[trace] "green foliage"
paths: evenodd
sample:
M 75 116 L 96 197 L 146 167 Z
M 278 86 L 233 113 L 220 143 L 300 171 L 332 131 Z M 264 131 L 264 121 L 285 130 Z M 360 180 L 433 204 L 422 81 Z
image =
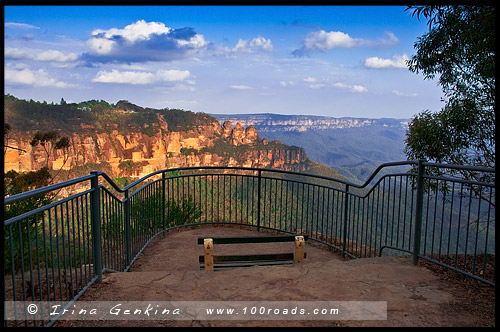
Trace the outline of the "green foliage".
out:
M 216 121 L 216 119 L 204 113 L 195 113 L 191 111 L 187 111 L 178 109 L 170 109 L 166 108 L 159 111 L 159 112 L 163 117 L 168 124 L 169 130 L 176 131 L 186 131 L 195 128 L 200 125 L 205 125 L 211 122 Z
M 418 39 L 415 45 L 417 52 L 408 63 L 410 70 L 416 73 L 423 73 L 425 79 L 432 79 L 438 76 L 446 98 L 444 107 L 440 112 L 432 113 L 427 110 L 415 116 L 408 128 L 405 153 L 409 159 L 425 159 L 438 162 L 493 167 L 495 166 L 495 24 L 495 10 L 493 6 L 418 6 L 408 7 L 419 20 L 421 16 L 429 21 L 429 32 Z M 460 172 L 467 178 L 477 177 L 470 172 Z
M 13 268 L 17 272 L 23 265 L 27 266 L 30 262 L 30 253 L 27 244 L 29 242 L 34 243 L 39 240 L 41 229 L 40 222 L 32 217 L 16 222 L 4 228 L 4 267 L 7 272 Z M 6 197 L 41 187 L 47 186 L 51 178 L 50 174 L 47 168 L 39 169 L 41 170 L 22 173 L 18 173 L 12 170 L 6 173 L 4 177 L 4 188 Z M 48 204 L 52 201 L 54 194 L 49 193 L 34 196 L 28 199 L 21 200 L 4 206 L 4 220 L 8 220 L 14 217 L 33 210 Z M 13 255 L 14 259 L 10 256 Z
M 33 171 L 22 173 L 17 173 L 16 171 L 12 170 L 6 173 L 4 177 L 4 185 L 5 195 L 9 196 L 42 187 L 47 186 L 51 178 L 50 174 L 47 168 L 45 167 L 37 171 Z M 4 220 L 7 220 L 13 217 L 35 209 L 51 202 L 54 196 L 53 194 L 49 193 L 34 196 L 29 199 L 22 200 L 5 206 L 4 213 Z

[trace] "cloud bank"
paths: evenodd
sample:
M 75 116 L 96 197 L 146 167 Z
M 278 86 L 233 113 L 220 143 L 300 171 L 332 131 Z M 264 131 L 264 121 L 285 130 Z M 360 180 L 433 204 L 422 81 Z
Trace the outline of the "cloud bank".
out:
M 173 29 L 160 22 L 147 22 L 142 19 L 136 22 L 126 26 L 122 29 L 114 28 L 107 30 L 97 29 L 92 32 L 91 38 L 86 42 L 90 52 L 84 54 L 83 57 L 86 61 L 103 63 L 110 62 L 123 62 L 170 61 L 187 57 L 203 50 L 207 47 L 208 43 L 201 34 L 196 33 L 192 28 L 187 27 L 179 29 Z

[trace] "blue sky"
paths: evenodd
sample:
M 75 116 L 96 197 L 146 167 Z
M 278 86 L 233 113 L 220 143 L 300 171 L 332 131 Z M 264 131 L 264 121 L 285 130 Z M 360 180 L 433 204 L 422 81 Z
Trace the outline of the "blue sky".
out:
M 19 98 L 58 103 L 63 97 L 68 103 L 100 98 L 112 103 L 125 99 L 142 107 L 162 108 L 180 108 L 196 112 L 217 113 L 275 113 L 378 118 L 382 117 L 409 118 L 426 109 L 437 111 L 442 107 L 442 92 L 436 81 L 429 81 L 407 69 L 405 61 L 415 53 L 414 42 L 429 30 L 425 21 L 420 22 L 401 6 L 109 6 L 4 6 L 4 51 L 5 91 Z

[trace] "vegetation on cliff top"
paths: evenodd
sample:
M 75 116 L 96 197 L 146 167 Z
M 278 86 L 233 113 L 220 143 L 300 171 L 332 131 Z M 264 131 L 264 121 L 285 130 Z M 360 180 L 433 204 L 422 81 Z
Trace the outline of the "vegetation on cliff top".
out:
M 213 117 L 203 113 L 196 113 L 179 109 L 161 109 L 143 108 L 122 99 L 114 105 L 102 100 L 91 100 L 78 103 L 66 103 L 62 97 L 60 104 L 19 99 L 7 93 L 4 97 L 4 104 L 5 122 L 10 124 L 15 130 L 30 132 L 35 128 L 39 131 L 49 131 L 58 128 L 62 133 L 66 134 L 88 130 L 101 132 L 115 130 L 128 132 L 132 129 L 139 129 L 146 134 L 153 135 L 160 130 L 159 116 L 167 123 L 170 131 L 185 131 L 196 128 L 197 126 L 218 121 Z

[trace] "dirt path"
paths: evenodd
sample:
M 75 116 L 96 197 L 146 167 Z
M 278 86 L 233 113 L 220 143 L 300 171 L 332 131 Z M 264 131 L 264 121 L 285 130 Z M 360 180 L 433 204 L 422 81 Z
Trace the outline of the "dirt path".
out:
M 408 257 L 386 257 L 349 260 L 343 260 L 339 254 L 325 249 L 325 246 L 309 241 L 306 245 L 307 258 L 302 263 L 277 266 L 259 266 L 212 272 L 200 271 L 197 257 L 202 254 L 204 248 L 196 243 L 199 236 L 213 236 L 266 235 L 251 230 L 234 227 L 207 227 L 171 232 L 166 237 L 158 236 L 144 251 L 128 273 L 109 273 L 105 275 L 102 283 L 94 285 L 78 301 L 287 301 L 387 301 L 387 320 L 360 321 L 285 321 L 281 320 L 259 321 L 218 321 L 210 320 L 188 321 L 179 320 L 161 321 L 69 321 L 60 320 L 54 326 L 371 326 L 494 326 L 494 288 L 460 276 L 451 281 L 423 266 L 414 266 Z M 293 243 L 242 245 L 221 245 L 214 247 L 214 254 L 273 252 L 289 251 Z

